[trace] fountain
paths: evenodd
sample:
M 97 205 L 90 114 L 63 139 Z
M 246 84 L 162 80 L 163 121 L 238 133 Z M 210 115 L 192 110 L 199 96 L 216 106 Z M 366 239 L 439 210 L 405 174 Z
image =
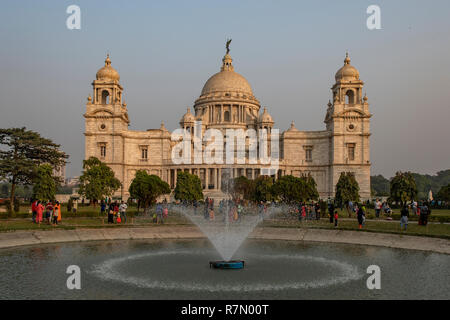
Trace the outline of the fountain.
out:
M 248 236 L 263 219 L 282 209 L 282 208 L 269 206 L 265 208 L 254 206 L 244 206 L 241 200 L 234 201 L 232 196 L 233 184 L 233 179 L 226 178 L 230 176 L 231 169 L 225 169 L 225 177 L 222 181 L 222 189 L 226 195 L 219 205 L 215 204 L 213 200 L 207 199 L 205 204 L 202 208 L 189 205 L 172 205 L 172 210 L 182 214 L 197 226 L 207 237 L 221 256 L 223 260 L 210 262 L 210 267 L 222 269 L 242 269 L 246 263 L 242 260 L 231 260 L 233 256 Z

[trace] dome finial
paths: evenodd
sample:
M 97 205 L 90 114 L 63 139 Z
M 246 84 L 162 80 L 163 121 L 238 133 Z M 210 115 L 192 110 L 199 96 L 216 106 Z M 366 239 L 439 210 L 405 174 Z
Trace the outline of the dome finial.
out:
M 105 60 L 105 66 L 107 66 L 111 65 L 111 61 L 109 57 L 109 53 L 107 53 L 107 56 Z
M 344 63 L 345 65 L 350 64 L 350 60 L 351 61 L 349 57 L 348 51 L 346 51 L 346 57 L 344 61 Z
M 234 71 L 234 68 L 232 64 L 232 60 L 231 56 L 227 53 L 223 58 L 222 60 L 223 64 L 222 63 L 221 71 Z
M 161 121 L 160 130 L 165 131 L 167 130 L 165 127 L 164 121 Z

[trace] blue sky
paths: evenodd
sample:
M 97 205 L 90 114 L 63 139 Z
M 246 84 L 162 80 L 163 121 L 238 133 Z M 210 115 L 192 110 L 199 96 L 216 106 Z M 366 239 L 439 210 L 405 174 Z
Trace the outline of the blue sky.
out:
M 231 53 L 236 71 L 245 76 L 252 86 L 255 95 L 272 115 L 279 129 L 287 129 L 292 119 L 299 130 L 321 130 L 335 73 L 342 65 L 346 50 L 350 53 L 352 64 L 358 68 L 366 90 L 373 115 L 371 145 L 372 173 L 390 176 L 398 169 L 429 173 L 449 168 L 450 158 L 449 138 L 450 101 L 450 1 L 351 1 L 161 1 L 19 1 L 3 0 L 0 15 L 0 86 L 1 108 L 0 127 L 26 126 L 61 144 L 70 157 L 68 176 L 79 174 L 84 153 L 83 116 L 86 98 L 91 92 L 91 84 L 97 70 L 103 66 L 106 53 L 110 53 L 113 66 L 119 71 L 131 122 L 131 129 L 141 130 L 159 127 L 162 119 L 170 130 L 175 129 L 187 106 L 192 106 L 207 79 L 219 69 L 227 36 L 232 38 Z M 380 5 L 382 29 L 370 31 L 366 27 L 366 8 L 372 4 Z M 68 16 L 66 9 L 71 3 L 81 7 L 81 30 L 68 30 L 65 23 Z

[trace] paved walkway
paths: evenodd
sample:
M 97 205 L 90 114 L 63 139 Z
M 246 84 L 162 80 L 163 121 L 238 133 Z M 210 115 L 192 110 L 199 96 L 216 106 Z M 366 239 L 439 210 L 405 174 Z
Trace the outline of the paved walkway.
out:
M 196 226 L 159 226 L 157 227 L 143 227 L 90 229 L 84 228 L 69 230 L 35 231 L 26 231 L 4 232 L 0 233 L 0 248 L 9 248 L 17 246 L 34 245 L 50 243 L 56 243 L 103 240 L 124 239 L 197 239 L 206 237 Z M 342 243 L 381 246 L 386 247 L 419 250 L 450 254 L 450 240 L 435 238 L 356 231 L 318 229 L 265 227 L 255 229 L 248 238 L 254 239 L 277 240 L 306 241 Z

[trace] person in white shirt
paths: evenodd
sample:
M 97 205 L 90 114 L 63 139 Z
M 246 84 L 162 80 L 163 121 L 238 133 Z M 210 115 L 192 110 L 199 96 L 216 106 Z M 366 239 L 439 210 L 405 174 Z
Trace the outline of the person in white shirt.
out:
M 377 218 L 379 218 L 380 213 L 382 205 L 382 204 L 379 199 L 376 199 L 375 208 L 376 219 Z
M 124 203 L 124 201 L 121 201 L 121 203 L 119 207 L 119 210 L 121 218 L 123 223 L 126 223 L 127 219 L 126 212 L 127 208 L 127 204 Z

